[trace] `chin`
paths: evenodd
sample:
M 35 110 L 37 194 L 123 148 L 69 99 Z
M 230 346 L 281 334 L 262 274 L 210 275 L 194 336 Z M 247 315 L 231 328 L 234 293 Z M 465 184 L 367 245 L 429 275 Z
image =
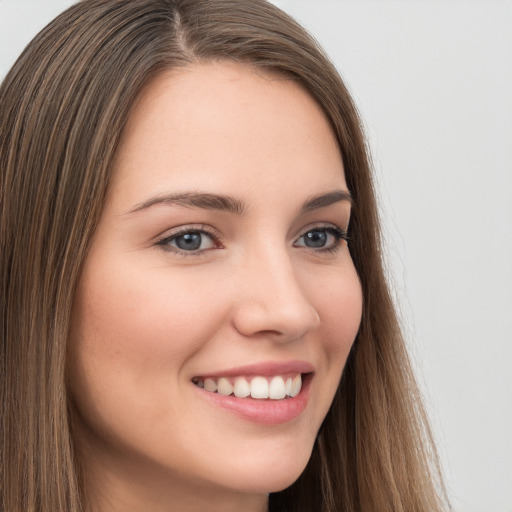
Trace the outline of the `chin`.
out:
M 230 487 L 242 492 L 255 493 L 272 493 L 281 491 L 289 487 L 298 479 L 305 469 L 309 461 L 311 454 L 311 450 L 306 450 L 303 444 L 298 450 L 296 445 L 293 450 L 287 452 L 280 450 L 271 454 L 266 458 L 262 452 L 252 457 L 239 458 L 236 467 L 229 470 L 229 475 Z

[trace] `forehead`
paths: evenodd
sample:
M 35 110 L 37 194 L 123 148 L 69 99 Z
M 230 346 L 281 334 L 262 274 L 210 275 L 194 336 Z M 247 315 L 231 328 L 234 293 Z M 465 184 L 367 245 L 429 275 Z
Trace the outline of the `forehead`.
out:
M 313 187 L 320 189 L 346 188 L 341 157 L 336 139 L 321 108 L 300 85 L 284 77 L 268 74 L 248 66 L 230 62 L 214 62 L 192 65 L 161 74 L 145 88 L 135 105 L 124 132 L 115 163 L 114 186 L 123 187 L 127 195 L 162 192 L 161 187 L 177 192 L 207 187 L 209 192 L 238 194 L 286 184 L 292 188 Z

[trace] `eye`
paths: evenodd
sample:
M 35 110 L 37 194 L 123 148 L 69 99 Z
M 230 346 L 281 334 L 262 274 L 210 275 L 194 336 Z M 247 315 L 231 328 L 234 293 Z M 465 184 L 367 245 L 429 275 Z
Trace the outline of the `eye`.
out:
M 297 240 L 294 244 L 295 247 L 305 247 L 322 251 L 332 251 L 338 248 L 342 240 L 349 240 L 346 231 L 345 231 L 333 226 L 327 227 L 319 227 L 311 229 L 306 232 L 301 236 Z
M 220 245 L 213 235 L 202 229 L 193 229 L 187 228 L 164 238 L 157 242 L 157 245 L 163 248 L 164 250 L 173 251 L 184 254 L 202 253 L 204 251 L 218 247 Z

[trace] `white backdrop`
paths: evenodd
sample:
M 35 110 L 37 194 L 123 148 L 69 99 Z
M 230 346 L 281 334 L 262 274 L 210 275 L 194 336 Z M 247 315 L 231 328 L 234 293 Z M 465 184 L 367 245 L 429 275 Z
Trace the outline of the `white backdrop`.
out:
M 411 348 L 430 411 L 455 512 L 512 512 L 512 2 L 508 0 L 273 0 L 276 4 L 303 22 L 327 50 L 347 82 L 362 113 L 372 147 L 386 237 L 389 266 Z M 37 31 L 72 1 L 64 0 L 0 0 L 0 77 L 4 76 L 16 57 Z

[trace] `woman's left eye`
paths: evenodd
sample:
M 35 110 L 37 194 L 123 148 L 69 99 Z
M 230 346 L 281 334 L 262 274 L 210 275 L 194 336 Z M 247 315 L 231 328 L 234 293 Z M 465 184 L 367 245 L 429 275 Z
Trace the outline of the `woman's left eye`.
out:
M 195 230 L 189 229 L 166 237 L 158 242 L 157 245 L 161 246 L 166 250 L 174 250 L 180 253 L 196 253 L 217 247 L 217 245 L 212 235 L 202 230 Z
M 305 247 L 322 251 L 329 251 L 336 250 L 339 246 L 342 240 L 348 240 L 347 232 L 335 227 L 317 227 L 309 230 L 299 237 L 294 244 L 295 247 Z

